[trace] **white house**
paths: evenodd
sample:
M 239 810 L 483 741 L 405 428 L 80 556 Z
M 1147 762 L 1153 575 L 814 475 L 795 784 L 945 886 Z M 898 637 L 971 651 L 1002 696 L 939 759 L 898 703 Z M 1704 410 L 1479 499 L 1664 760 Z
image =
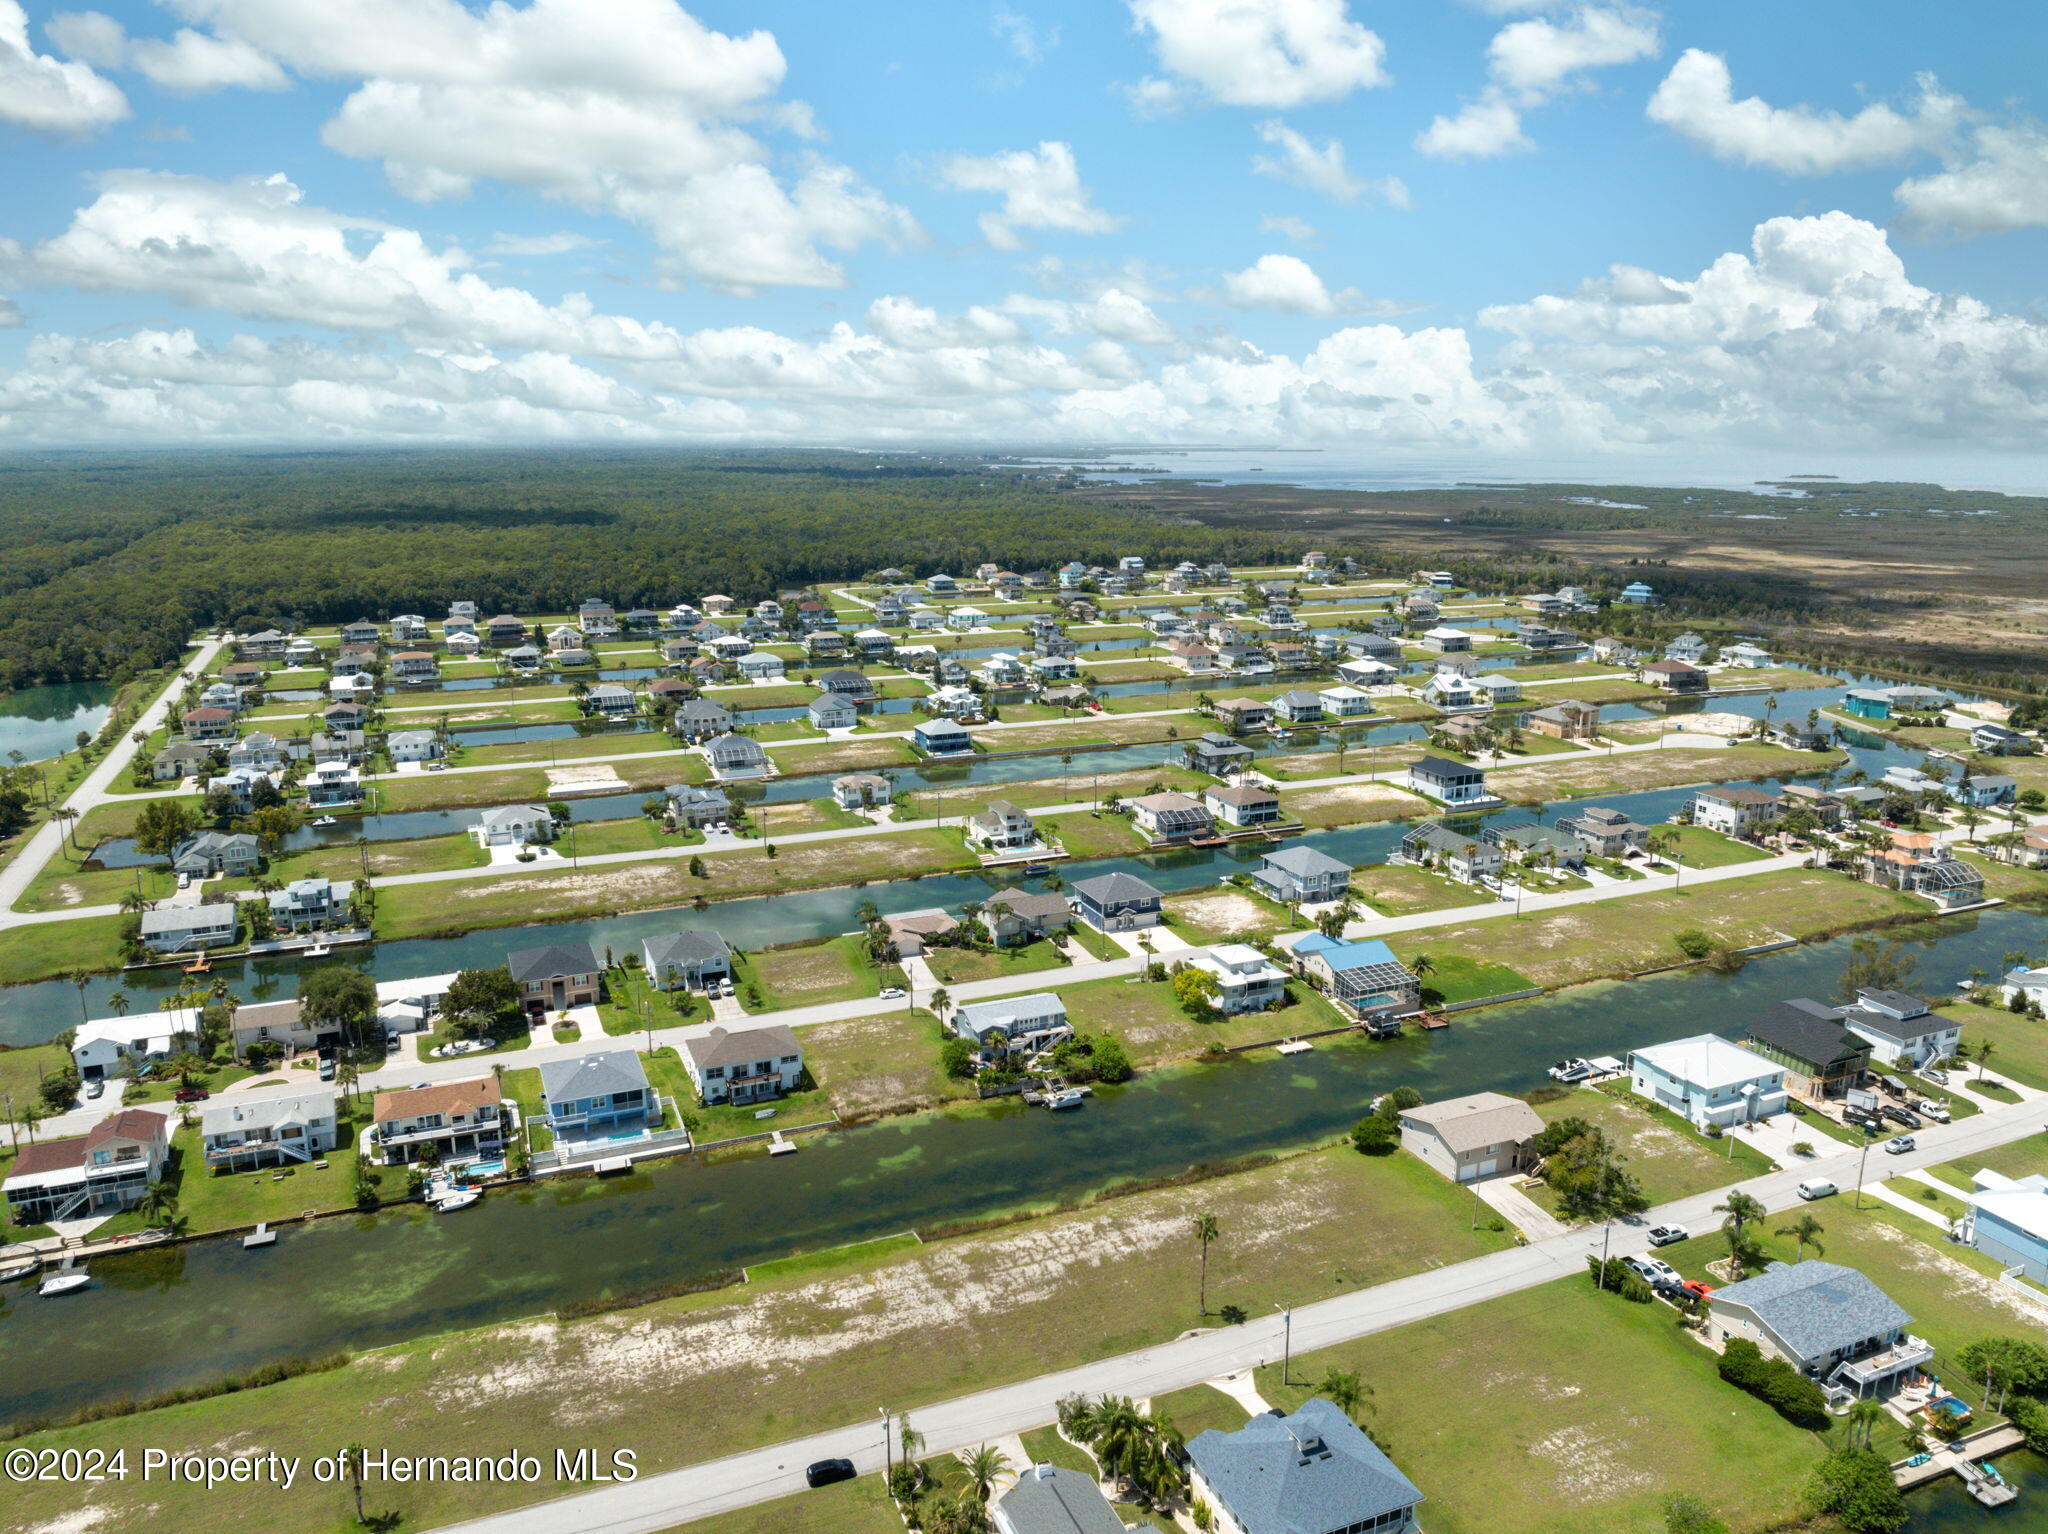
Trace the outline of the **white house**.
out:
M 1287 974 L 1257 949 L 1246 944 L 1225 944 L 1188 959 L 1190 966 L 1208 974 L 1218 983 L 1219 995 L 1214 1004 L 1218 1010 L 1230 1014 L 1258 1010 L 1285 1000 Z
M 1037 840 L 1036 829 L 1028 814 L 1011 802 L 1004 800 L 991 801 L 985 810 L 968 818 L 964 829 L 969 843 L 991 851 L 1015 850 L 1033 846 Z
M 482 812 L 477 823 L 469 829 L 483 847 L 506 846 L 523 846 L 550 841 L 554 833 L 553 817 L 545 806 L 532 804 L 515 804 L 490 808 Z
M 238 931 L 237 913 L 233 902 L 219 902 L 185 907 L 160 906 L 142 913 L 140 919 L 140 936 L 145 945 L 162 954 L 229 946 L 235 942 Z
M 1892 990 L 1860 988 L 1856 1002 L 1840 1010 L 1838 1015 L 1842 1025 L 1858 1038 L 1871 1044 L 1872 1057 L 1889 1066 L 1916 1069 L 1957 1055 L 1961 1042 L 1961 1023 L 1948 1013 L 1932 1011 L 1920 998 Z
M 335 1149 L 337 1142 L 337 1095 L 332 1089 L 315 1089 L 267 1096 L 243 1095 L 214 1100 L 203 1110 L 200 1127 L 204 1158 L 208 1166 L 236 1171 L 263 1166 L 307 1163 Z
M 1033 1052 L 1070 1036 L 1072 1031 L 1062 999 L 1054 993 L 1035 993 L 1027 995 L 999 997 L 957 1006 L 948 1022 L 958 1036 L 976 1042 L 985 1041 L 991 1034 L 1000 1034 L 1011 1047 Z
M 387 737 L 386 748 L 393 764 L 421 762 L 437 759 L 443 754 L 441 744 L 434 731 L 430 730 L 395 731 Z
M 189 1046 L 196 1039 L 197 1009 L 184 1008 L 130 1016 L 97 1018 L 82 1024 L 75 1031 L 71 1054 L 81 1080 L 89 1082 L 127 1074 L 168 1057 Z
M 1701 1130 L 1712 1124 L 1724 1127 L 1766 1118 L 1784 1110 L 1787 1100 L 1784 1067 L 1713 1034 L 1702 1034 L 1632 1051 L 1627 1058 L 1633 1091 L 1682 1115 Z
M 706 1035 L 684 1040 L 683 1060 L 701 1100 L 708 1106 L 728 1102 L 741 1105 L 771 1100 L 796 1089 L 803 1074 L 802 1049 L 793 1030 L 782 1024 L 728 1031 L 715 1026 Z

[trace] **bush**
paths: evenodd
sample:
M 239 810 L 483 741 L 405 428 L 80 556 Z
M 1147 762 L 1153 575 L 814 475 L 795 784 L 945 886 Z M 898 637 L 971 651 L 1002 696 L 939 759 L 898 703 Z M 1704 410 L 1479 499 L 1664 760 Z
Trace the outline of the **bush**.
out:
M 1728 1340 L 1718 1366 L 1721 1378 L 1757 1397 L 1795 1425 L 1817 1431 L 1825 1428 L 1829 1420 L 1821 1388 L 1782 1360 L 1764 1358 L 1756 1343 L 1742 1337 Z
M 975 1048 L 968 1040 L 956 1036 L 946 1040 L 941 1048 L 940 1061 L 947 1076 L 954 1079 L 971 1079 L 974 1074 L 974 1062 Z
M 1907 1525 L 1909 1513 L 1886 1461 L 1870 1449 L 1834 1451 L 1815 1468 L 1807 1488 L 1807 1497 L 1816 1512 L 1832 1513 L 1851 1534 L 1893 1534 Z
M 1351 1132 L 1350 1138 L 1355 1148 L 1362 1154 L 1376 1156 L 1390 1155 L 1398 1146 L 1398 1129 L 1393 1123 L 1377 1116 L 1371 1116 L 1359 1122 Z
M 1696 960 L 1706 958 L 1715 948 L 1715 940 L 1699 929 L 1691 928 L 1676 932 L 1672 935 L 1674 943 L 1685 957 Z

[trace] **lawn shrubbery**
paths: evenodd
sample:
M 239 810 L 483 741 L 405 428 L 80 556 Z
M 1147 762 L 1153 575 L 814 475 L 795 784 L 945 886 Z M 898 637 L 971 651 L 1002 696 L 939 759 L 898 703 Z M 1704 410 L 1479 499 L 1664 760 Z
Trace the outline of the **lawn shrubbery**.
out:
M 1718 1366 L 1721 1378 L 1763 1401 L 1795 1425 L 1813 1430 L 1823 1429 L 1829 1424 L 1825 1398 L 1819 1387 L 1783 1360 L 1765 1359 L 1756 1343 L 1744 1338 L 1728 1339 Z

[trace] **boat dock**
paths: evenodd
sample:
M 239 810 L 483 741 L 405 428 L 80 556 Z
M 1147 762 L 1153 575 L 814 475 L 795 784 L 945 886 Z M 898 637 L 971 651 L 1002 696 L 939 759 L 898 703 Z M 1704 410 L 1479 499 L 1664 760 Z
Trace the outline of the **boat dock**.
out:
M 256 1249 L 274 1245 L 278 1239 L 278 1233 L 271 1229 L 267 1222 L 259 1222 L 253 1231 L 244 1236 L 242 1243 L 243 1249 Z
M 2024 1444 L 2024 1434 L 2008 1422 L 1969 1435 L 1951 1444 L 1938 1446 L 1932 1452 L 1892 1463 L 1894 1482 L 1902 1492 L 1924 1485 L 1952 1473 L 1960 1476 L 1975 1501 L 1989 1508 L 2016 1501 L 2018 1490 L 2002 1478 L 1988 1462 L 1994 1456 Z

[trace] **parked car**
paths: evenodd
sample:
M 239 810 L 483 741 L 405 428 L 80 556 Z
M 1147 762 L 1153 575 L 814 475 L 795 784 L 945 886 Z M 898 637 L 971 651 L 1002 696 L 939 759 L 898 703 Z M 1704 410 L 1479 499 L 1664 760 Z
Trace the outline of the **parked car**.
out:
M 905 995 L 904 989 L 897 987 L 885 987 L 879 993 L 879 999 L 891 1000 L 896 999 L 902 999 Z
M 177 1089 L 174 1093 L 174 1100 L 181 1103 L 202 1101 L 209 1098 L 210 1093 L 207 1088 L 199 1086 L 185 1086 Z
M 1946 1071 L 1933 1067 L 1926 1067 L 1921 1070 L 1920 1074 L 1930 1081 L 1940 1085 L 1948 1085 L 1949 1077 Z
M 805 1473 L 807 1485 L 813 1489 L 855 1478 L 857 1472 L 852 1462 L 842 1457 L 817 1461 L 808 1466 Z
M 1647 1234 L 1647 1239 L 1652 1247 L 1659 1247 L 1685 1241 L 1690 1235 L 1688 1228 L 1680 1224 L 1673 1223 L 1656 1226 L 1650 1229 Z
M 1669 1264 L 1658 1258 L 1646 1255 L 1638 1255 L 1625 1258 L 1624 1263 L 1654 1288 L 1677 1288 L 1683 1284 L 1682 1276 Z
M 1801 1200 L 1812 1201 L 1835 1195 L 1840 1191 L 1836 1184 L 1826 1179 L 1815 1178 L 1801 1182 L 1796 1190 Z
M 1883 1148 L 1889 1154 L 1903 1154 L 1916 1149 L 1916 1142 L 1911 1134 L 1897 1136 L 1886 1142 Z
M 1704 1300 L 1714 1292 L 1714 1286 L 1695 1280 L 1686 1280 L 1681 1283 L 1680 1288 L 1683 1293 L 1697 1300 Z
M 177 888 L 181 891 L 188 889 L 191 883 L 191 874 L 187 872 L 180 872 L 177 878 Z
M 96 1100 L 104 1094 L 104 1082 L 100 1079 L 94 1079 L 83 1083 L 83 1096 L 89 1100 Z
M 1880 1110 L 1882 1118 L 1908 1129 L 1922 1127 L 1922 1121 L 1918 1115 L 1903 1107 L 1887 1104 Z
M 336 1064 L 332 1058 L 322 1058 L 319 1063 L 318 1074 L 319 1079 L 323 1081 L 333 1081 L 336 1076 Z
M 1913 1103 L 1912 1107 L 1924 1118 L 1936 1123 L 1951 1123 L 1952 1115 L 1950 1110 L 1946 1105 L 1931 1099 L 1921 1099 Z

